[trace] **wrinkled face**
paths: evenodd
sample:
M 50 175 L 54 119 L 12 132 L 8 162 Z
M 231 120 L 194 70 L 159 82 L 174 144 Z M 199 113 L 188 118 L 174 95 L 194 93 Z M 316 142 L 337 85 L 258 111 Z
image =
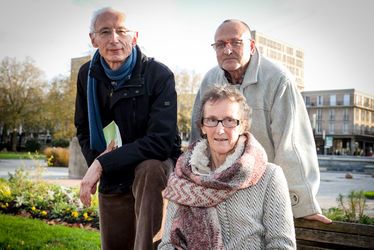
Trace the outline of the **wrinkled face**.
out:
M 125 17 L 119 13 L 108 11 L 98 16 L 94 26 L 95 32 L 90 33 L 90 36 L 93 47 L 98 48 L 101 55 L 112 69 L 117 69 L 126 59 L 131 53 L 132 47 L 136 45 L 137 36 L 136 32 L 128 32 L 124 25 L 125 21 Z
M 230 73 L 235 71 L 240 70 L 245 67 L 250 60 L 251 56 L 254 52 L 255 46 L 254 41 L 250 39 L 250 33 L 242 23 L 238 22 L 228 22 L 222 24 L 217 30 L 215 36 L 215 43 L 225 43 L 226 45 L 222 48 L 216 50 L 216 55 L 219 66 Z
M 240 135 L 243 131 L 241 123 L 237 126 L 232 128 L 224 127 L 220 121 L 216 127 L 209 127 L 202 125 L 202 130 L 203 134 L 206 134 L 210 149 L 212 155 L 216 155 L 225 156 L 233 150 L 235 146 Z M 209 118 L 218 120 L 222 120 L 228 118 L 235 119 L 241 121 L 242 114 L 239 103 L 230 101 L 228 98 L 223 100 L 213 101 L 215 102 L 210 101 L 206 102 L 204 106 L 204 118 Z

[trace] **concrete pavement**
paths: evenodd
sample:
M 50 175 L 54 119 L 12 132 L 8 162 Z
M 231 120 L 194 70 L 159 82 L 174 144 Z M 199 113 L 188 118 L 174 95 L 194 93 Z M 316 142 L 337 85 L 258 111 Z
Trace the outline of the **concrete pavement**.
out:
M 337 207 L 336 199 L 340 193 L 347 196 L 352 190 L 357 191 L 361 190 L 368 191 L 374 191 L 374 178 L 370 175 L 359 173 L 353 173 L 353 179 L 345 179 L 345 172 L 325 172 L 321 171 L 320 187 L 317 198 L 322 208 L 327 209 L 331 207 Z M 21 167 L 28 171 L 30 178 L 35 178 L 35 174 L 37 171 L 37 166 L 44 166 L 45 170 L 40 175 L 48 182 L 70 187 L 79 187 L 81 180 L 69 178 L 68 173 L 68 168 L 63 167 L 46 167 L 46 163 L 44 161 L 22 160 L 0 160 L 0 178 L 7 178 L 9 177 L 8 173 L 14 173 L 16 169 Z M 367 200 L 367 214 L 374 217 L 374 200 Z
M 69 187 L 74 187 L 80 185 L 80 179 L 75 179 L 69 178 L 68 173 L 68 167 L 47 167 L 45 160 L 0 160 L 0 178 L 9 178 L 9 173 L 14 174 L 16 169 L 21 168 L 25 170 L 29 175 L 30 178 L 38 178 L 38 175 L 48 182 L 56 184 L 63 185 Z

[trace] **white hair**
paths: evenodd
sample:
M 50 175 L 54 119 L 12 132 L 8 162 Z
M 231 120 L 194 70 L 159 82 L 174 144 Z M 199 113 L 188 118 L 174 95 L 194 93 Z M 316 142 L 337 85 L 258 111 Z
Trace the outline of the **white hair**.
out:
M 96 32 L 95 31 L 95 24 L 99 16 L 104 13 L 108 12 L 112 12 L 117 13 L 123 16 L 124 17 L 126 17 L 125 13 L 112 8 L 113 7 L 103 7 L 105 8 L 101 8 L 93 12 L 91 19 L 90 26 L 90 33 Z

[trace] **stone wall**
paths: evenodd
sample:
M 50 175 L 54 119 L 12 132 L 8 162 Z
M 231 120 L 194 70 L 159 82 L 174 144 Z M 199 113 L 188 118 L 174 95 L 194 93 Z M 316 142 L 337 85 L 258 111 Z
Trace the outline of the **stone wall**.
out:
M 75 136 L 70 142 L 69 149 L 69 178 L 75 178 L 79 179 L 83 178 L 88 168 L 87 164 L 81 151 L 81 148 L 79 144 L 78 140 Z

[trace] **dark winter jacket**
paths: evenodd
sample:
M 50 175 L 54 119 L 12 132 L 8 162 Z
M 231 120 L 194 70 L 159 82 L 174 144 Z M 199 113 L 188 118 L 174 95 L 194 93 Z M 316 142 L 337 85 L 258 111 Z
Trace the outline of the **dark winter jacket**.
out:
M 114 91 L 110 79 L 106 76 L 99 60 L 94 63 L 90 73 L 97 81 L 97 90 L 100 107 L 100 112 L 103 128 L 114 120 L 119 128 L 123 146 L 113 151 L 98 157 L 100 153 L 90 149 L 87 101 L 87 83 L 89 62 L 81 67 L 78 74 L 75 119 L 75 125 L 77 129 L 77 136 L 81 146 L 83 154 L 89 167 L 97 156 L 103 168 L 102 176 L 100 182 L 99 191 L 103 193 L 118 193 L 127 192 L 133 181 L 135 166 L 144 160 L 151 159 L 165 160 L 169 158 L 176 160 L 180 154 L 180 139 L 177 129 L 177 98 L 173 73 L 163 64 L 147 57 L 137 48 L 138 52 L 136 65 L 129 80 L 125 83 L 123 88 Z

